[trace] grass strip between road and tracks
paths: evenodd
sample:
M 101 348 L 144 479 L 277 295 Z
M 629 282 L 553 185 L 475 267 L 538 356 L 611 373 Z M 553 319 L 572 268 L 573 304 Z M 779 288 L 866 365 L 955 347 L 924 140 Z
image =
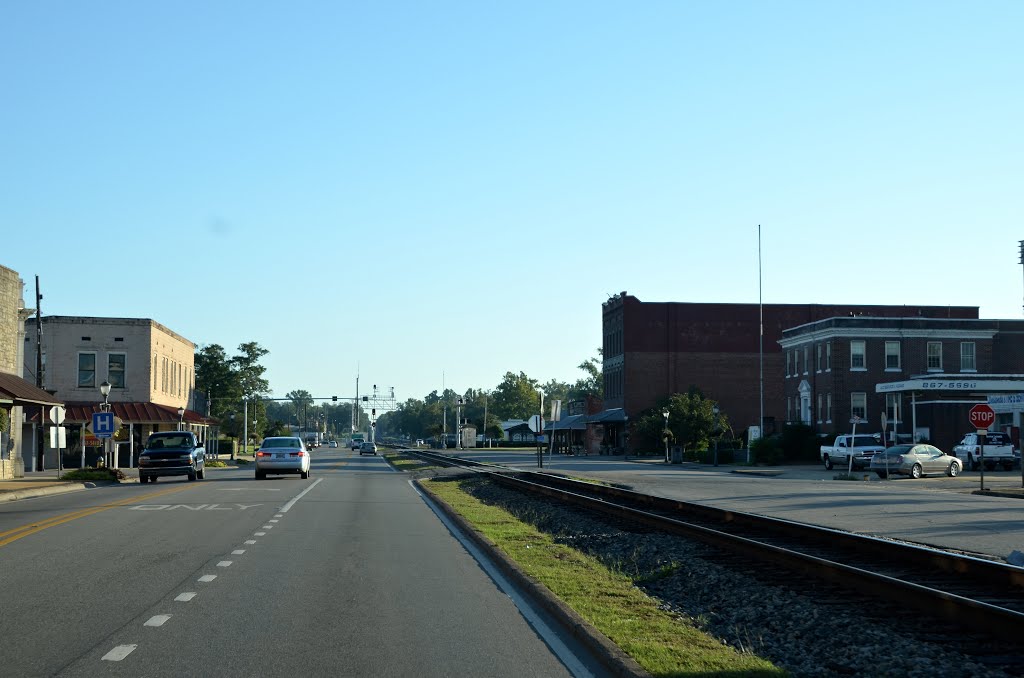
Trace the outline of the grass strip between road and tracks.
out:
M 658 677 L 705 676 L 780 676 L 786 673 L 765 659 L 738 651 L 696 628 L 687 621 L 660 608 L 657 600 L 647 595 L 625 574 L 612 570 L 593 557 L 554 541 L 551 536 L 516 518 L 504 509 L 483 503 L 462 488 L 468 483 L 488 482 L 473 478 L 452 480 L 439 478 L 422 482 L 429 490 L 444 501 L 517 564 L 522 571 L 540 583 L 637 662 L 643 669 Z

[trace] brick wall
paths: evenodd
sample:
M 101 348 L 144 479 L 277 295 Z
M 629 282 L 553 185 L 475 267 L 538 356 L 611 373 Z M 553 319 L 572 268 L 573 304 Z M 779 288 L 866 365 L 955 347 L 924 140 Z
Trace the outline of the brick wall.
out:
M 608 353 L 609 337 L 615 337 L 621 323 L 623 393 L 621 398 L 605 398 L 608 407 L 622 406 L 631 418 L 653 406 L 661 399 L 695 385 L 708 396 L 718 401 L 737 434 L 759 421 L 761 380 L 760 351 L 763 344 L 764 368 L 764 414 L 780 423 L 785 420 L 784 379 L 785 357 L 779 344 L 785 330 L 827 318 L 845 316 L 947 318 L 978 318 L 978 307 L 886 306 L 866 305 L 778 304 L 760 306 L 755 304 L 646 303 L 623 293 L 603 304 L 606 367 L 616 356 Z M 762 312 L 764 331 L 763 341 L 760 336 Z

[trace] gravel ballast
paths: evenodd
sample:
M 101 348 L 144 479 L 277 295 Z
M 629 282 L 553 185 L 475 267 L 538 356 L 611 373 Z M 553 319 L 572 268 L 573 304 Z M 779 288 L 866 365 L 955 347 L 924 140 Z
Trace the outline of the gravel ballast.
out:
M 603 520 L 601 516 L 505 489 L 490 482 L 467 483 L 466 489 L 483 502 L 501 507 L 565 544 L 595 557 L 609 567 L 630 576 L 639 588 L 658 600 L 662 608 L 737 649 L 768 659 L 796 676 L 1004 677 L 1012 674 L 986 666 L 946 646 L 943 633 L 929 629 L 924 621 L 908 622 L 906 615 L 887 615 L 886 603 L 870 599 L 856 609 L 823 595 L 805 592 L 812 586 L 803 580 L 800 587 L 781 586 L 738 561 L 702 544 L 671 535 L 656 534 Z M 733 561 L 728 567 L 715 561 Z

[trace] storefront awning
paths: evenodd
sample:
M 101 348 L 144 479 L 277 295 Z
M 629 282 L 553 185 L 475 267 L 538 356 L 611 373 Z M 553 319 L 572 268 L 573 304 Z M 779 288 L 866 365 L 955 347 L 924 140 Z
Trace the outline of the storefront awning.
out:
M 58 405 L 63 404 L 60 399 L 37 387 L 19 376 L 0 372 L 0 402 L 5 402 L 17 406 L 23 406 L 32 405 L 37 406 Z

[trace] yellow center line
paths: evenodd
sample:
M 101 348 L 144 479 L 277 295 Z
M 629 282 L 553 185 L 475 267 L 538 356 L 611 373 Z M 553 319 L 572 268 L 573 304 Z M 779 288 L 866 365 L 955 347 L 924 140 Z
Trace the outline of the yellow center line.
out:
M 0 547 L 24 537 L 54 526 L 62 524 L 116 507 L 122 506 L 189 489 L 189 486 L 167 489 L 125 499 L 56 516 L 8 530 L 0 533 Z

